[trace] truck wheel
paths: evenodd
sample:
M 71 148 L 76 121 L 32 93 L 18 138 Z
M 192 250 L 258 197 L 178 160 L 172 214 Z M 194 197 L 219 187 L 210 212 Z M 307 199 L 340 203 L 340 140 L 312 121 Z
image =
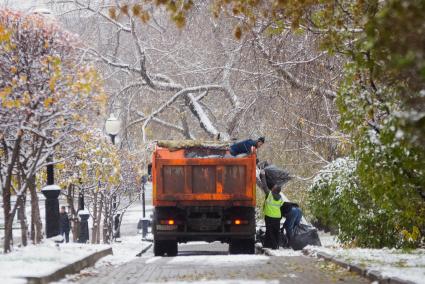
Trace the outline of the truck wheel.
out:
M 166 243 L 163 241 L 154 240 L 154 255 L 157 256 L 163 256 L 165 252 L 166 246 L 165 248 Z
M 229 244 L 229 253 L 232 254 L 255 254 L 255 243 L 254 239 L 232 239 Z
M 171 257 L 176 256 L 177 256 L 178 252 L 178 246 L 177 241 L 168 241 L 167 244 L 167 255 Z
M 229 254 L 237 254 L 236 250 L 237 244 L 235 240 L 231 240 L 229 243 Z
M 243 241 L 244 245 L 243 243 L 244 249 L 244 253 L 247 254 L 255 254 L 255 240 L 253 239 L 248 239 Z

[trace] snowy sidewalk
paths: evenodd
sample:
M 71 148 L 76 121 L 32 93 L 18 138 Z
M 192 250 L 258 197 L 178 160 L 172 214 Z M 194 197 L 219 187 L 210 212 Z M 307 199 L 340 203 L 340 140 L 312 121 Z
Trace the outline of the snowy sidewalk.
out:
M 91 265 L 92 259 L 86 259 L 95 254 L 95 258 L 109 253 L 110 246 L 106 245 L 94 245 L 70 243 L 66 244 L 57 244 L 50 240 L 45 240 L 44 243 L 36 246 L 32 245 L 25 247 L 15 249 L 12 253 L 6 254 L 0 254 L 0 283 L 26 283 L 28 278 L 34 278 L 44 277 L 52 274 L 61 269 L 63 269 L 80 261 L 84 260 L 81 265 Z
M 280 250 L 262 249 L 267 255 L 276 256 L 298 256 L 303 253 L 314 257 L 318 257 L 332 262 L 368 278 L 373 281 L 378 281 L 384 283 L 425 283 L 425 249 L 419 249 L 408 251 L 393 249 L 373 249 L 351 248 L 342 248 L 332 235 L 320 233 L 320 237 L 323 247 L 309 246 L 303 249 L 303 252 L 280 248 Z
M 303 250 L 313 256 L 317 256 L 334 262 L 340 265 L 345 266 L 351 270 L 375 280 L 380 280 L 389 279 L 390 283 L 398 281 L 398 283 L 408 283 L 408 281 L 415 283 L 425 283 L 425 250 L 421 249 L 413 250 L 408 252 L 394 249 L 386 249 L 338 248 L 317 247 L 309 246 Z
M 308 246 L 301 251 L 295 251 L 291 249 L 280 248 L 279 250 L 275 250 L 264 248 L 257 243 L 257 248 L 270 256 L 284 256 L 288 257 L 295 256 L 307 255 L 320 258 L 334 263 L 349 270 L 368 278 L 373 281 L 377 281 L 380 283 L 410 283 L 425 284 L 425 249 L 419 249 L 407 251 L 392 249 L 373 249 L 351 248 L 344 248 L 340 246 L 334 237 L 328 234 L 320 233 L 320 239 L 322 243 L 322 247 L 312 246 Z

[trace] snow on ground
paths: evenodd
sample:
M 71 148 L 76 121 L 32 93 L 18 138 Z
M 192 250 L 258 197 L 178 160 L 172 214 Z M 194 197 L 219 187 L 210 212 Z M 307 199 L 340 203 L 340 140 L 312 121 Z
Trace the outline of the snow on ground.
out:
M 169 264 L 178 265 L 203 266 L 221 266 L 219 267 L 227 266 L 231 266 L 243 263 L 248 265 L 249 264 L 262 262 L 266 263 L 269 259 L 269 257 L 264 255 L 193 255 L 191 256 L 182 256 L 171 258 L 167 263 Z M 153 263 L 164 258 L 160 257 L 152 257 L 145 262 L 148 263 Z
M 340 248 L 341 246 L 336 237 L 328 233 L 324 233 L 323 231 L 319 231 L 319 236 L 321 243 L 323 247 L 332 248 Z
M 77 281 L 81 278 L 88 275 L 94 276 L 106 269 L 114 268 L 136 259 L 139 257 L 135 256 L 148 246 L 151 245 L 152 242 L 142 241 L 142 236 L 137 233 L 137 222 L 141 217 L 142 205 L 138 202 L 132 205 L 131 205 L 124 215 L 121 226 L 121 237 L 118 242 L 113 242 L 111 245 L 113 251 L 113 255 L 109 255 L 99 260 L 94 267 L 89 267 L 81 271 L 80 273 L 72 275 L 68 275 L 63 279 L 57 283 L 73 283 Z M 148 251 L 141 256 L 143 257 L 152 256 L 152 252 Z
M 110 245 L 95 245 L 71 243 L 67 244 L 57 244 L 52 240 L 44 240 L 44 243 L 36 246 L 32 245 L 20 248 L 15 246 L 15 249 L 9 254 L 0 254 L 0 283 L 26 283 L 23 277 L 30 276 L 38 276 L 47 275 L 69 264 L 79 260 L 95 252 L 111 246 L 113 250 L 113 255 L 106 256 L 97 262 L 95 268 L 88 269 L 96 269 L 96 267 L 117 266 L 132 260 L 136 258 L 136 254 L 151 243 L 141 241 L 142 236 L 137 234 L 137 221 L 142 218 L 142 203 L 138 201 L 132 205 L 124 215 L 121 230 L 121 237 L 119 242 L 115 242 Z M 152 209 L 150 193 L 147 192 L 147 200 L 146 213 L 148 217 L 151 213 Z M 40 195 L 40 208 L 42 220 L 44 223 L 44 197 Z M 19 224 L 13 225 L 19 228 L 13 234 L 18 237 L 20 236 Z M 0 225 L 5 222 L 1 216 L 0 216 Z M 27 203 L 27 214 L 29 214 L 30 207 Z M 16 242 L 19 243 L 19 237 Z M 61 205 L 64 202 L 60 201 Z
M 276 284 L 280 283 L 279 280 L 251 280 L 241 279 L 239 280 L 215 280 L 209 281 L 201 280 L 203 281 L 198 281 L 184 282 L 186 281 L 180 282 L 182 281 L 173 282 L 173 284 L 195 284 L 199 283 L 206 284 Z M 149 282 L 145 284 L 155 284 L 153 283 L 149 283 Z
M 384 277 L 397 277 L 401 279 L 412 281 L 416 283 L 425 283 L 425 249 L 419 249 L 408 251 L 393 249 L 373 249 L 351 248 L 343 248 L 339 245 L 334 237 L 328 234 L 320 233 L 320 238 L 322 243 L 322 247 L 309 246 L 306 248 L 315 254 L 318 252 L 324 252 L 337 258 L 352 264 L 356 264 L 361 266 L 370 270 L 375 270 L 381 272 Z
M 17 214 L 16 215 L 13 222 L 13 241 L 14 245 L 21 245 L 21 229 Z M 45 227 L 45 199 L 44 194 L 38 193 L 40 215 L 43 225 L 43 230 Z M 0 210 L 0 248 L 3 248 L 4 230 L 4 217 L 3 210 Z M 30 221 L 31 215 L 31 205 L 30 201 L 27 201 L 25 210 L 26 212 L 26 219 L 28 226 Z M 67 206 L 67 202 L 63 194 L 59 198 L 59 206 Z M 16 196 L 11 196 L 11 202 L 12 208 L 16 202 Z M 70 233 L 70 241 L 72 238 L 72 230 Z M 3 207 L 3 204 L 0 200 L 0 207 Z M 89 224 L 91 224 L 91 218 L 89 218 Z
M 140 253 L 143 249 L 152 244 L 152 242 L 142 241 L 142 235 L 138 234 L 137 225 L 138 221 L 142 218 L 142 201 L 137 201 L 128 208 L 124 214 L 120 230 L 121 234 L 119 241 L 111 244 L 113 251 L 113 255 L 106 256 L 97 262 L 95 266 L 95 269 L 105 266 L 111 266 L 109 265 L 117 266 L 133 260 L 137 258 L 136 254 Z M 152 204 L 152 187 L 149 182 L 146 186 L 146 205 L 145 209 L 147 218 L 152 214 L 153 207 Z
M 96 263 L 95 268 L 102 266 L 118 266 L 125 263 L 137 258 L 136 254 L 140 253 L 146 247 L 152 243 L 148 242 L 142 242 L 140 234 L 133 236 L 126 236 L 122 237 L 120 242 L 116 242 L 112 243 L 113 255 L 109 255 L 101 259 Z
M 397 277 L 401 279 L 408 280 L 418 283 L 425 283 L 425 249 L 418 249 L 410 251 L 406 251 L 394 249 L 373 249 L 351 248 L 344 248 L 340 245 L 335 237 L 327 233 L 319 232 L 319 236 L 323 247 L 309 246 L 305 248 L 309 249 L 314 255 L 318 252 L 323 252 L 352 264 L 356 264 L 361 266 L 370 270 L 375 270 L 381 272 L 384 277 Z M 291 249 L 280 248 L 279 250 L 265 249 L 270 255 L 277 256 L 299 256 L 303 255 L 301 251 L 295 251 Z
M 46 240 L 44 243 L 36 246 L 32 245 L 26 246 L 28 247 L 16 248 L 12 253 L 6 254 L 0 254 L 0 283 L 26 283 L 22 278 L 32 276 L 34 277 L 47 275 L 67 265 L 84 258 L 95 252 L 108 248 L 110 246 L 104 245 L 91 245 L 71 243 L 65 244 L 57 244 L 52 240 Z
M 288 257 L 297 256 L 303 256 L 303 253 L 300 251 L 295 251 L 289 248 L 280 248 L 277 250 L 270 249 L 266 248 L 264 248 L 265 252 L 266 250 L 268 254 L 274 256 L 284 256 Z

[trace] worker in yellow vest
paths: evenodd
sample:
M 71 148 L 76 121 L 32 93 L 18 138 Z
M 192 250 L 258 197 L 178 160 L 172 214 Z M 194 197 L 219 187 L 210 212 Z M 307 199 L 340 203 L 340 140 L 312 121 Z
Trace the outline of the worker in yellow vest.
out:
M 273 185 L 271 189 L 268 187 L 264 170 L 260 170 L 257 179 L 257 184 L 264 192 L 266 197 L 263 206 L 263 211 L 265 218 L 266 232 L 265 234 L 264 247 L 275 249 L 279 249 L 280 231 L 280 221 L 282 217 L 281 207 L 284 203 L 283 199 L 280 193 L 281 191 L 281 185 L 277 184 Z
M 279 249 L 280 229 L 280 221 L 282 217 L 281 212 L 281 207 L 284 202 L 282 197 L 280 193 L 282 188 L 276 184 L 267 194 L 266 192 L 266 197 L 263 208 L 263 212 L 265 217 L 266 230 L 264 247 L 275 249 Z

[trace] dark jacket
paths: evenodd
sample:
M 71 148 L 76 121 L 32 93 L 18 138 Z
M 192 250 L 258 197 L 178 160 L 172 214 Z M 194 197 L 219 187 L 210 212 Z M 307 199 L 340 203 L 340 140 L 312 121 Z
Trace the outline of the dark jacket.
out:
M 67 213 L 60 213 L 60 225 L 61 231 L 66 232 L 70 231 L 70 222 Z
M 230 151 L 231 155 L 235 156 L 241 154 L 247 153 L 247 154 L 251 153 L 251 147 L 256 146 L 256 144 L 257 142 L 251 139 L 246 139 L 248 140 L 241 141 L 234 144 L 230 147 Z

